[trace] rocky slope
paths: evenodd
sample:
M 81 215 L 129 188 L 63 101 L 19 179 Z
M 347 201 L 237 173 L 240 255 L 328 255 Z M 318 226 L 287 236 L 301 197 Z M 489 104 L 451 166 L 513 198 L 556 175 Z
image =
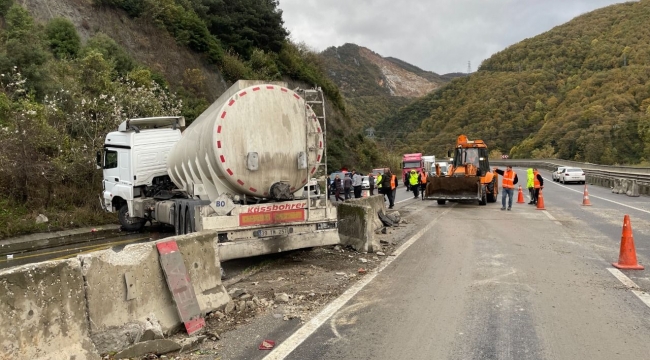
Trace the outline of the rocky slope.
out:
M 367 48 L 352 44 L 346 44 L 339 47 L 331 47 L 322 52 L 324 66 L 329 76 L 339 87 L 345 96 L 348 106 L 348 113 L 360 124 L 364 126 L 373 126 L 386 117 L 394 113 L 414 99 L 424 96 L 446 84 L 450 80 L 432 72 L 426 71 L 398 59 L 382 56 Z

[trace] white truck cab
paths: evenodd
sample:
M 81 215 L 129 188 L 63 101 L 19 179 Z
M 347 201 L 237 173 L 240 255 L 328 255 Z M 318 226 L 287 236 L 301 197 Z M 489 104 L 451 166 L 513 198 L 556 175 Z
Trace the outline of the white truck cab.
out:
M 126 120 L 119 126 L 118 131 L 112 132 L 106 136 L 103 151 L 98 153 L 98 164 L 103 170 L 103 189 L 101 202 L 102 208 L 109 212 L 118 211 L 120 218 L 128 218 L 133 212 L 133 199 L 144 196 L 150 189 L 172 185 L 168 175 L 166 167 L 167 157 L 171 149 L 181 137 L 181 128 L 185 126 L 185 119 L 181 117 L 157 117 L 151 118 Z M 148 131 L 139 131 L 146 127 Z

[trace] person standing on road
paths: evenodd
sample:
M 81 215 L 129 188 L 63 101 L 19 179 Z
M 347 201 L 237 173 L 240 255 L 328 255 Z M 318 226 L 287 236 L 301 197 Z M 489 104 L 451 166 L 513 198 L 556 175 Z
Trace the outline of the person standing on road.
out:
M 345 200 L 347 200 L 351 198 L 351 194 L 350 194 L 352 187 L 352 180 L 350 174 L 351 173 L 346 173 L 343 182 L 344 192 L 344 196 Z
M 527 186 L 529 193 L 530 199 L 531 199 L 529 203 L 527 204 L 533 204 L 534 202 L 534 172 L 532 168 L 528 168 L 527 171 Z
M 396 199 L 396 195 L 398 184 L 398 179 L 396 175 L 392 173 L 391 178 L 391 193 L 392 203 L 393 205 L 390 205 L 389 209 L 391 209 L 393 208 L 395 199 Z
M 386 201 L 386 197 L 385 192 L 383 188 L 383 182 L 384 178 L 382 173 L 379 173 L 376 179 L 376 185 L 378 190 L 378 194 L 383 195 L 384 197 L 384 202 Z
M 373 173 L 371 173 L 368 175 L 369 187 L 369 192 L 370 196 L 373 196 L 374 194 L 375 182 L 375 178 Z
M 506 196 L 509 196 L 507 210 L 510 211 L 512 207 L 514 192 L 514 185 L 518 183 L 518 179 L 517 175 L 513 170 L 511 165 L 508 165 L 505 172 L 496 168 L 495 172 L 502 176 L 502 206 L 501 210 L 506 210 Z
M 408 179 L 410 187 L 412 190 L 414 194 L 414 198 L 418 198 L 418 193 L 420 182 L 419 176 L 415 169 L 411 170 L 411 171 Z
M 427 173 L 425 169 L 422 169 L 420 175 L 420 186 L 421 196 L 422 200 L 424 200 L 428 177 Z
M 343 186 L 342 181 L 339 176 L 338 173 L 335 177 L 334 183 L 335 189 L 335 200 L 338 201 L 344 201 L 343 197 L 342 199 L 341 197 L 341 193 L 343 190 Z
M 543 187 L 543 179 L 541 175 L 538 171 L 537 168 L 533 168 L 534 182 L 534 195 L 532 204 L 537 204 L 537 199 L 538 201 L 540 191 Z
M 384 194 L 388 197 L 389 205 L 389 209 L 392 209 L 394 205 L 394 201 L 393 190 L 396 186 L 396 177 L 392 173 L 389 168 L 386 168 L 382 177 L 382 183 L 381 187 Z
M 358 199 L 359 198 L 361 198 L 362 186 L 362 179 L 361 174 L 357 173 L 355 169 L 353 169 L 352 172 L 353 176 L 352 177 L 352 184 L 354 191 L 354 197 Z

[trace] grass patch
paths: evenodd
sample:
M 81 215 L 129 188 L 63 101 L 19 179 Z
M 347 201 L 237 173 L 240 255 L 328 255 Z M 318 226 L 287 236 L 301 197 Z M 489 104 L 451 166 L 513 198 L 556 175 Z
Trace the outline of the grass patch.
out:
M 75 207 L 68 209 L 48 208 L 37 211 L 30 211 L 23 205 L 17 204 L 13 201 L 6 199 L 0 199 L 0 239 L 41 232 L 47 232 L 64 230 L 90 226 L 98 226 L 108 224 L 117 224 L 118 222 L 116 214 L 107 213 L 102 210 L 97 210 L 97 206 L 87 205 L 80 207 Z M 36 224 L 36 219 L 39 214 L 45 215 L 48 219 L 47 223 Z

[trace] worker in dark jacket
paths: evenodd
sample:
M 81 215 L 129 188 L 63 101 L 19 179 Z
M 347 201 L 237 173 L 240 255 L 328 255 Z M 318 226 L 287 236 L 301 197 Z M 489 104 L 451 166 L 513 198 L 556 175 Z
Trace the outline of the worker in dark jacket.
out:
M 514 172 L 511 165 L 508 165 L 506 171 L 500 170 L 496 167 L 495 172 L 502 176 L 502 206 L 501 210 L 506 210 L 506 197 L 508 197 L 508 205 L 507 210 L 510 211 L 512 207 L 513 198 L 514 194 L 514 185 L 517 184 L 518 180 L 517 174 Z
M 538 201 L 540 191 L 543 187 L 544 182 L 542 177 L 539 173 L 537 168 L 533 168 L 534 191 L 534 195 L 533 198 L 529 204 L 537 204 L 537 199 Z

